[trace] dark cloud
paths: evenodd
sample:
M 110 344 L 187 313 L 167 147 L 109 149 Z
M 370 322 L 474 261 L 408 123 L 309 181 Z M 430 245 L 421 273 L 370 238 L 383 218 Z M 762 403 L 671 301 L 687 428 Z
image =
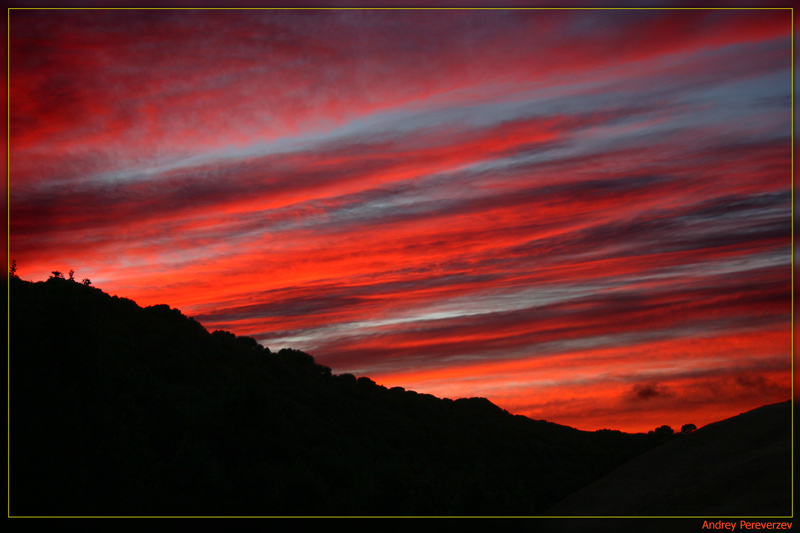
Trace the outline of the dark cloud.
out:
M 654 383 L 650 383 L 648 384 L 638 384 L 634 386 L 629 396 L 631 401 L 649 401 L 656 398 L 672 397 L 673 394 L 668 387 Z

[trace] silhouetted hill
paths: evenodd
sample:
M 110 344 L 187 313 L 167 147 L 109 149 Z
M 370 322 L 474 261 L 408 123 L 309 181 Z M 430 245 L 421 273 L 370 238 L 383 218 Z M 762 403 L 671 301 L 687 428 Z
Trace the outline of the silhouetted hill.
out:
M 288 349 L 274 354 L 251 338 L 220 331 L 209 333 L 199 323 L 164 305 L 142 308 L 128 299 L 109 296 L 98 289 L 58 278 L 38 283 L 9 279 L 10 351 L 9 513 L 13 516 L 38 515 L 536 515 L 632 458 L 673 437 L 666 435 L 630 435 L 615 431 L 588 432 L 512 415 L 482 398 L 447 400 L 398 388 L 387 389 L 362 376 L 336 375 L 303 352 Z
M 791 516 L 791 410 L 791 401 L 762 407 L 703 427 L 690 434 L 683 435 L 626 463 L 598 481 L 561 501 L 546 512 L 550 515 L 661 516 L 665 515 L 700 516 Z

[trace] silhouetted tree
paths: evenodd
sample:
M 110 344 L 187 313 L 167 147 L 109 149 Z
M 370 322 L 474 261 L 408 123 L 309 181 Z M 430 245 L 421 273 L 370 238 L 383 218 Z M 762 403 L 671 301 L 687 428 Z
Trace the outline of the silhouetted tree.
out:
M 70 269 L 68 273 L 68 278 L 70 281 L 74 281 L 74 274 L 76 272 L 72 269 Z
M 14 261 L 12 258 L 11 264 L 9 268 L 9 276 L 12 278 L 16 278 L 16 269 L 17 271 L 15 259 Z
M 296 349 L 286 348 L 282 348 L 278 353 L 278 355 L 287 360 L 291 360 L 299 364 L 313 365 L 315 362 L 314 358 L 311 355 Z
M 55 278 L 64 279 L 64 278 L 63 274 L 59 271 L 52 271 L 52 275 L 51 278 Z
M 317 365 L 318 369 L 320 373 L 323 377 L 328 378 L 332 377 L 332 369 L 329 367 L 324 365 L 318 364 Z
M 687 434 L 692 432 L 696 430 L 697 428 L 695 424 L 686 424 L 681 427 L 681 434 Z
M 90 286 L 91 284 L 91 282 L 89 278 L 84 278 L 81 283 L 86 286 Z
M 364 376 L 357 378 L 357 382 L 360 386 L 365 387 L 367 387 L 376 385 L 376 384 L 373 380 L 368 377 Z
M 236 335 L 228 331 L 222 330 L 215 330 L 211 335 L 212 338 L 221 344 L 228 346 L 234 346 L 236 342 Z
M 260 344 L 254 338 L 246 336 L 236 336 L 235 341 L 241 348 L 247 351 L 258 352 L 264 351 L 264 347 Z
M 662 425 L 662 426 L 655 429 L 654 433 L 659 436 L 669 436 L 674 434 L 674 431 L 670 426 L 666 425 Z

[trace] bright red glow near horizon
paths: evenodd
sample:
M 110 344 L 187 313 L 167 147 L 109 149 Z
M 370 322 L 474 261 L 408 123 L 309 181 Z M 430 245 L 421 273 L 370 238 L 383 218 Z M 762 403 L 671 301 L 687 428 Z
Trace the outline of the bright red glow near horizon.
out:
M 166 303 L 214 329 L 252 336 L 274 351 L 286 347 L 304 350 L 337 373 L 365 374 L 378 383 L 451 398 L 481 396 L 516 414 L 592 430 L 647 431 L 661 425 L 705 424 L 792 396 L 792 283 L 791 10 L 220 10 L 10 10 L 9 14 L 9 248 L 21 278 L 37 281 L 71 269 L 108 293 L 133 299 L 141 306 Z

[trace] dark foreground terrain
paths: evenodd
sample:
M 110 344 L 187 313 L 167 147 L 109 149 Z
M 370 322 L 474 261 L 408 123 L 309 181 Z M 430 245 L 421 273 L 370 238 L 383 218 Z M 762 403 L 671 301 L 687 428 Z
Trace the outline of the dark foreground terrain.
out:
M 775 497 L 757 500 L 767 514 L 786 504 L 779 496 L 785 485 L 787 424 L 782 413 L 765 423 L 764 431 L 740 443 L 742 430 L 731 430 L 724 437 L 710 425 L 691 435 L 626 434 L 616 431 L 587 432 L 511 414 L 480 398 L 448 400 L 397 388 L 387 389 L 362 376 L 336 375 L 303 352 L 287 349 L 274 354 L 252 339 L 221 331 L 209 333 L 199 323 L 164 305 L 141 308 L 131 300 L 110 296 L 95 288 L 57 277 L 33 284 L 13 277 L 9 280 L 10 347 L 9 352 L 9 512 L 10 516 L 75 515 L 518 515 L 538 515 L 557 508 L 559 513 L 610 514 L 594 496 L 568 503 L 567 496 L 601 479 L 630 500 L 631 482 L 602 478 L 626 463 L 640 484 L 660 484 L 663 514 L 684 514 L 687 508 L 671 497 L 688 489 L 702 494 L 730 481 L 726 478 L 707 479 L 699 473 L 676 481 L 647 461 L 637 468 L 631 459 L 646 460 L 658 451 L 666 450 L 657 467 L 668 470 L 671 463 L 706 462 L 704 453 L 726 452 L 721 468 L 735 477 L 739 464 L 754 487 L 772 487 Z M 734 491 L 706 501 L 709 509 L 735 507 L 750 494 Z M 647 505 L 628 508 L 647 513 L 655 508 Z
M 549 515 L 685 516 L 791 516 L 791 425 L 792 407 L 789 401 L 762 407 L 704 427 L 692 433 L 673 440 L 626 463 L 598 481 L 570 496 L 547 511 Z

